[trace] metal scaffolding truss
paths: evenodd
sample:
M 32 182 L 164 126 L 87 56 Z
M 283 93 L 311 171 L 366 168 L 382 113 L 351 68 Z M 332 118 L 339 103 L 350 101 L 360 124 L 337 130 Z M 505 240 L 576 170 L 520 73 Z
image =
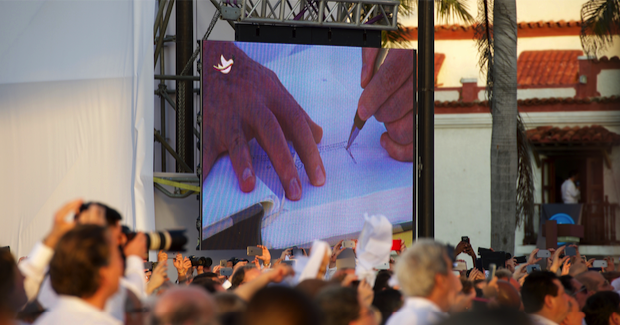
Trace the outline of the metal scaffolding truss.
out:
M 222 19 L 242 22 L 265 24 L 292 25 L 369 29 L 388 30 L 397 30 L 397 16 L 399 1 L 385 0 L 366 0 L 362 1 L 342 0 L 224 0 L 221 4 Z

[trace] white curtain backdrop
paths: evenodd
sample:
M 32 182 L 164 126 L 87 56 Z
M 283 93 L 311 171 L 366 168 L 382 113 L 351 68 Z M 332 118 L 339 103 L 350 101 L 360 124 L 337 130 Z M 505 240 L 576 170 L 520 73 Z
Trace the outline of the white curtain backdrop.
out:
M 119 210 L 124 218 L 123 223 L 141 230 L 152 230 L 155 224 L 152 181 L 153 163 L 153 27 L 155 4 L 154 0 L 58 1 L 0 1 L 0 246 L 10 245 L 15 257 L 24 256 L 50 229 L 54 212 L 67 201 L 80 197 L 87 201 L 101 201 Z

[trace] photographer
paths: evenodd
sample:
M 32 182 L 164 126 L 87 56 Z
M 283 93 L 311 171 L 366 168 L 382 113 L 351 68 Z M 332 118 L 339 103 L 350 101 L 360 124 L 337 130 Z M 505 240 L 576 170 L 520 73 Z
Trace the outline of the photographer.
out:
M 37 243 L 27 259 L 18 266 L 25 278 L 24 285 L 29 301 L 37 299 L 44 308 L 48 308 L 56 304 L 58 300 L 58 294 L 52 287 L 49 277 L 46 277 L 47 268 L 54 255 L 57 243 L 63 235 L 78 225 L 92 224 L 106 227 L 110 233 L 111 239 L 116 249 L 120 250 L 119 244 L 122 232 L 120 224 L 121 216 L 117 211 L 101 203 L 93 203 L 83 204 L 83 200 L 79 199 L 70 202 L 65 205 L 55 214 L 52 229 L 42 243 Z M 122 248 L 122 253 L 126 256 L 124 273 L 125 277 L 120 280 L 121 288 L 106 302 L 105 311 L 117 319 L 122 321 L 124 317 L 124 306 L 127 294 L 127 290 L 131 290 L 137 297 L 141 298 L 145 297 L 145 287 L 143 258 L 146 254 L 146 236 L 140 232 Z M 75 215 L 73 220 L 67 222 L 66 218 L 70 213 Z
M 118 237 L 114 238 L 112 230 L 96 225 L 89 224 L 78 226 L 64 234 L 55 246 L 55 252 L 50 262 L 49 276 L 53 290 L 59 295 L 56 299 L 56 303 L 35 322 L 39 325 L 54 324 L 118 324 L 122 323 L 103 310 L 108 301 L 119 289 L 120 278 L 123 272 L 122 259 L 116 244 Z

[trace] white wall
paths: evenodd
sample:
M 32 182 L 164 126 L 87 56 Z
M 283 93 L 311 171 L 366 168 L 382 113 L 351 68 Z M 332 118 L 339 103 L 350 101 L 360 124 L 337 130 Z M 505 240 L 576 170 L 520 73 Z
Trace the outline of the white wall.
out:
M 490 155 L 491 133 L 490 114 L 484 114 L 446 114 L 436 115 L 435 124 L 435 236 L 438 240 L 455 244 L 460 241 L 461 236 L 469 236 L 475 250 L 479 247 L 490 247 Z
M 490 164 L 491 114 L 481 113 L 479 114 L 447 114 L 435 115 L 435 235 L 438 240 L 453 243 L 457 242 L 461 236 L 470 236 L 474 248 L 490 246 Z M 620 115 L 615 112 L 563 112 L 559 113 L 535 113 L 523 114 L 527 129 L 543 125 L 566 126 L 586 126 L 594 124 L 602 125 L 612 132 L 620 133 Z M 612 169 L 605 167 L 604 171 L 605 193 L 611 202 L 620 202 L 620 147 L 614 147 L 611 155 Z M 534 174 L 535 196 L 536 202 L 540 202 L 541 171 L 532 160 Z M 522 247 L 523 229 L 518 229 L 516 236 L 517 252 L 531 251 L 532 247 Z M 603 251 L 590 250 L 590 254 L 598 254 Z M 619 250 L 614 254 L 620 254 Z
M 618 70 L 602 70 L 597 77 L 597 90 L 602 97 L 620 96 L 620 69 Z

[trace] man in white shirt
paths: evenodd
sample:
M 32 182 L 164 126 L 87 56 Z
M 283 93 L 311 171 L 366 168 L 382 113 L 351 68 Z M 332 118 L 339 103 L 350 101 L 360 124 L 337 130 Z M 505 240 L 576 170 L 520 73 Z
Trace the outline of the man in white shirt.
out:
M 533 323 L 537 325 L 556 325 L 561 323 L 570 312 L 569 303 L 570 296 L 565 291 L 563 286 L 558 278 L 554 273 L 547 271 L 538 271 L 528 275 L 521 289 L 521 294 L 525 313 L 530 314 Z
M 110 231 L 112 239 L 116 245 L 120 236 L 121 227 L 119 223 L 121 216 L 117 211 L 100 203 L 83 204 L 82 200 L 77 199 L 64 205 L 55 215 L 52 229 L 43 241 L 36 244 L 28 258 L 18 265 L 25 278 L 24 285 L 29 301 L 37 299 L 44 308 L 52 308 L 58 301 L 58 295 L 52 288 L 49 277 L 46 277 L 47 268 L 54 253 L 54 248 L 61 237 L 78 224 L 94 224 L 107 227 Z M 121 289 L 112 297 L 108 300 L 105 310 L 120 321 L 124 319 L 124 307 L 128 289 L 141 299 L 145 298 L 145 289 L 144 272 L 142 256 L 146 254 L 146 240 L 145 235 L 140 233 L 129 243 L 125 247 L 125 278 L 121 278 Z M 71 213 L 78 216 L 75 220 L 67 221 L 66 216 Z
M 447 247 L 431 239 L 420 239 L 399 258 L 395 268 L 395 273 L 401 290 L 406 297 L 403 307 L 388 319 L 387 325 L 424 325 L 438 323 L 447 317 L 447 312 L 453 307 L 457 295 L 461 290 L 462 286 L 460 281 L 452 270 L 452 257 L 448 257 Z
M 578 181 L 579 177 L 579 173 L 575 170 L 570 172 L 569 179 L 565 180 L 561 187 L 562 199 L 565 204 L 577 204 L 580 197 L 580 187 L 574 183 Z
M 50 282 L 53 289 L 59 295 L 58 302 L 34 323 L 38 325 L 57 324 L 80 324 L 117 325 L 123 323 L 103 311 L 106 303 L 118 290 L 121 277 L 123 273 L 123 262 L 119 251 L 109 229 L 96 225 L 78 225 L 63 236 L 59 241 L 49 267 Z

